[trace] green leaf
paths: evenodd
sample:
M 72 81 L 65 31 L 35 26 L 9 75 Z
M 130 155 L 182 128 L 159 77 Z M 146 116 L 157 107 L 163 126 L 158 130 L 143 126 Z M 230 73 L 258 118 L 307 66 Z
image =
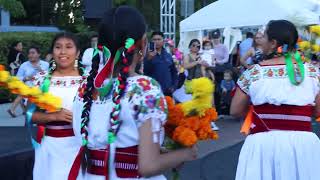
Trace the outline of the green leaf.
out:
M 24 7 L 20 1 L 14 0 L 0 0 L 0 7 L 4 8 L 5 10 L 10 12 L 11 16 L 15 18 L 25 17 L 26 16 L 26 12 L 24 8 Z

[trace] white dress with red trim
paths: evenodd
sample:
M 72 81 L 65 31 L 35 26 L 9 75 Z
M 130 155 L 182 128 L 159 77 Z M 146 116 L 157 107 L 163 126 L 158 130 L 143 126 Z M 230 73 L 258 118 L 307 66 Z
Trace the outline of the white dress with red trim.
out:
M 140 176 L 138 172 L 138 158 L 139 128 L 145 121 L 151 121 L 152 125 L 153 139 L 154 143 L 162 144 L 164 137 L 164 130 L 163 126 L 167 116 L 167 107 L 164 96 L 158 84 L 154 79 L 144 76 L 136 76 L 127 78 L 127 86 L 124 94 L 121 100 L 121 109 L 119 117 L 122 123 L 117 134 L 115 142 L 111 144 L 110 149 L 107 149 L 108 145 L 108 141 L 107 136 L 109 127 L 110 115 L 113 106 L 112 104 L 111 93 L 104 97 L 100 97 L 97 92 L 93 94 L 93 102 L 91 107 L 90 120 L 88 126 L 88 145 L 90 157 L 89 162 L 89 167 L 83 178 L 79 172 L 78 179 L 95 180 L 106 180 L 106 176 L 111 180 L 118 180 L 122 179 L 131 180 L 139 179 L 144 180 L 165 180 L 166 178 L 162 175 L 145 178 Z M 82 109 L 83 109 L 83 90 L 80 89 L 74 105 L 74 127 L 76 135 L 81 138 L 80 130 Z M 108 166 L 107 158 L 107 152 L 110 152 L 110 163 Z M 81 86 L 85 88 L 85 84 Z
M 298 86 L 291 84 L 287 74 L 285 65 L 278 65 L 266 66 L 256 65 L 243 73 L 238 82 L 239 88 L 250 97 L 251 102 L 253 106 L 253 122 L 251 126 L 250 133 L 246 139 L 240 153 L 236 176 L 236 180 L 319 180 L 318 165 L 320 161 L 320 142 L 318 137 L 312 132 L 311 119 L 313 112 L 316 97 L 319 92 L 319 70 L 310 64 L 304 63 L 305 73 L 304 81 Z
M 45 125 L 45 134 L 43 138 L 39 147 L 35 149 L 35 160 L 33 172 L 33 180 L 67 180 L 70 170 L 78 152 L 81 146 L 78 144 L 71 125 L 70 123 L 56 122 L 52 122 Z M 72 111 L 73 107 L 73 101 L 79 87 L 82 81 L 83 80 L 81 76 L 67 76 L 63 77 L 51 77 L 51 83 L 49 88 L 49 92 L 56 96 L 60 97 L 63 101 L 62 108 Z M 34 77 L 34 84 L 40 87 L 47 73 L 40 73 Z

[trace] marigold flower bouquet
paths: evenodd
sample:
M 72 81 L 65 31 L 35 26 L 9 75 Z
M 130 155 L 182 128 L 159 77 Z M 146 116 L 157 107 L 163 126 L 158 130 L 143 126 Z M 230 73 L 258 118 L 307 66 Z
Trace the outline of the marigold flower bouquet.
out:
M 186 92 L 192 94 L 192 100 L 179 104 L 175 104 L 173 99 L 167 96 L 166 99 L 168 107 L 168 119 L 165 125 L 166 137 L 164 145 L 166 149 L 175 149 L 183 147 L 190 147 L 194 145 L 201 140 L 207 140 L 211 139 L 214 140 L 218 139 L 218 134 L 212 130 L 211 122 L 217 120 L 217 114 L 216 109 L 212 107 L 213 96 L 214 90 L 214 84 L 207 78 L 198 78 L 188 82 L 185 84 Z M 174 179 L 178 179 L 178 174 L 176 170 L 174 170 Z
M 49 93 L 44 93 L 37 87 L 30 87 L 16 77 L 15 76 L 11 76 L 9 72 L 4 69 L 6 68 L 2 65 L 0 65 L 0 86 L 4 87 L 10 90 L 11 93 L 16 94 L 28 99 L 31 102 L 35 104 L 40 108 L 45 110 L 49 112 L 54 112 L 60 110 L 62 106 L 62 101 L 60 98 L 53 95 Z

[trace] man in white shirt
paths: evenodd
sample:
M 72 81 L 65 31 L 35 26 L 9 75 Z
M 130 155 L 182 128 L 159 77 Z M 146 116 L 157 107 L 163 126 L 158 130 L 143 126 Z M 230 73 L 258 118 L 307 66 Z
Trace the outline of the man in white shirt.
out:
M 85 73 L 89 73 L 91 69 L 92 62 L 92 58 L 94 50 L 95 47 L 96 49 L 98 42 L 98 35 L 93 35 L 90 39 L 91 43 L 91 47 L 85 50 L 85 51 L 82 57 L 82 65 L 84 66 L 85 72 Z M 100 60 L 99 71 L 103 66 L 103 65 L 101 61 Z

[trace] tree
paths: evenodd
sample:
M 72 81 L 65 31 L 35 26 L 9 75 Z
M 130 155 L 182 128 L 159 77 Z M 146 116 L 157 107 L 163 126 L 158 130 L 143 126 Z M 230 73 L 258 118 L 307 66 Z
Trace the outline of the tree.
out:
M 17 18 L 21 17 L 25 17 L 26 15 L 26 13 L 24 7 L 20 1 L 16 0 L 0 0 L 0 7 L 1 7 L 5 10 L 10 12 L 11 16 Z

